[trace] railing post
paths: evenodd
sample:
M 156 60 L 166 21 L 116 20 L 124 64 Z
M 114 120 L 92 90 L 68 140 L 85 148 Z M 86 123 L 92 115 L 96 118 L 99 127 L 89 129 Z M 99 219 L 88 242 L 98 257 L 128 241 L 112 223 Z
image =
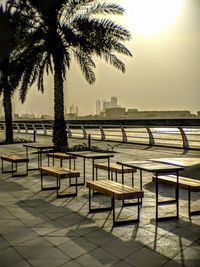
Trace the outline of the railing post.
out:
M 189 149 L 189 143 L 186 135 L 182 127 L 178 127 L 178 128 L 180 132 L 182 137 L 183 147 L 185 149 Z
M 68 137 L 72 137 L 72 132 L 68 124 L 67 126 L 66 124 Z
M 16 128 L 17 126 L 18 133 L 20 133 L 20 128 L 17 122 L 16 124 Z
M 25 132 L 26 133 L 28 133 L 28 128 L 26 124 L 24 124 Z
M 105 140 L 105 133 L 103 128 L 101 127 L 103 126 L 99 126 L 101 134 L 101 140 Z
M 47 135 L 47 132 L 46 128 L 44 124 L 42 124 L 42 127 L 44 131 L 44 135 Z
M 155 142 L 152 132 L 149 127 L 145 127 L 148 133 L 149 137 L 149 144 L 150 146 L 155 145 Z
M 91 135 L 89 133 L 88 138 L 88 148 L 91 149 Z
M 87 134 L 85 129 L 84 126 L 81 126 L 81 128 L 83 132 L 83 139 L 87 139 Z
M 124 127 L 121 126 L 122 137 L 122 141 L 125 142 L 127 142 L 127 135 L 125 130 Z
M 36 130 L 34 130 L 33 133 L 33 142 L 36 142 Z

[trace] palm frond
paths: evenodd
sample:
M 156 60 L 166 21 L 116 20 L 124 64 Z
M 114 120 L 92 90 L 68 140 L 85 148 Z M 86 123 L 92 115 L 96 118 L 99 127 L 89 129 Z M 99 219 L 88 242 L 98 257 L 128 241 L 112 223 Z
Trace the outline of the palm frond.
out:
M 108 64 L 109 63 L 119 70 L 122 71 L 123 74 L 126 70 L 125 65 L 120 59 L 118 59 L 116 55 L 109 53 L 104 53 L 102 56 L 105 60 Z
M 91 15 L 124 15 L 122 14 L 126 11 L 122 7 L 116 4 L 112 3 L 96 3 L 98 4 L 89 5 L 91 6 L 87 7 L 86 8 L 83 12 L 83 14 L 89 17 Z
M 81 70 L 85 78 L 89 84 L 93 84 L 95 81 L 96 80 L 94 70 L 93 70 L 96 66 L 90 55 L 86 54 L 82 51 L 76 51 L 74 54 L 81 68 Z

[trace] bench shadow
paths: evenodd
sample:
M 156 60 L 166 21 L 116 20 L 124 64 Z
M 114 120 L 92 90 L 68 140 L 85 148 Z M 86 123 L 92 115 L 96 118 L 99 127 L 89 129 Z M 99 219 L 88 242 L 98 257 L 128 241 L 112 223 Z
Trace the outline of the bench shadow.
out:
M 86 266 L 87 262 L 91 264 L 114 266 L 118 264 L 121 266 L 128 264 L 128 266 L 145 266 L 149 262 L 148 266 L 160 266 L 170 261 L 173 264 L 170 266 L 182 266 L 182 262 L 181 264 L 175 262 L 165 255 L 157 251 L 157 241 L 166 234 L 158 234 L 160 228 L 164 228 L 169 235 L 170 233 L 169 229 L 173 229 L 175 235 L 178 227 L 177 222 L 173 222 L 169 228 L 169 224 L 161 223 L 155 225 L 151 224 L 146 226 L 132 225 L 112 228 L 109 223 L 103 228 L 95 224 L 93 220 L 88 218 L 87 210 L 83 216 L 81 212 L 76 212 L 66 206 L 59 206 L 54 202 L 44 200 L 44 199 L 39 198 L 37 199 L 28 199 L 23 201 L 19 201 L 17 205 L 29 212 L 32 216 L 36 216 L 36 211 L 38 216 L 44 219 L 45 214 L 48 212 L 54 213 L 61 212 L 60 216 L 55 216 L 53 219 L 48 217 L 45 223 L 57 227 L 55 230 L 50 233 L 48 233 L 41 235 L 45 238 L 53 237 L 58 238 L 62 236 L 59 231 L 63 231 L 63 236 L 68 237 L 70 246 L 66 243 L 56 246 L 59 249 L 69 257 L 69 247 L 74 246 L 73 250 L 73 255 L 71 255 L 71 260 Z M 153 239 L 149 240 L 149 244 L 141 242 L 148 239 L 148 235 L 145 234 L 148 232 L 148 227 L 150 227 L 149 236 L 155 235 Z M 177 255 L 183 249 L 181 241 L 179 241 L 180 246 L 177 250 Z M 105 220 L 109 220 L 107 216 Z M 30 247 L 30 251 L 34 248 Z M 85 204 L 88 205 L 87 201 Z M 79 250 L 84 252 L 79 252 Z

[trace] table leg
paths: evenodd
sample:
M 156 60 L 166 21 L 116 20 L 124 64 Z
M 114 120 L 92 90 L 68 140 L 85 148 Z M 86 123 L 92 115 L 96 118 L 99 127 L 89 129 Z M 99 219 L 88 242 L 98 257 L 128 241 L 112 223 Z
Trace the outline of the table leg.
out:
M 38 147 L 38 170 L 41 165 L 40 164 L 41 161 L 40 156 L 40 149 Z
M 124 184 L 124 165 L 122 163 L 122 184 Z
M 158 175 L 156 171 L 156 222 L 158 219 Z
M 38 166 L 34 168 L 30 168 L 28 169 L 29 171 L 34 170 L 38 170 L 39 168 L 39 152 L 38 154 Z M 26 157 L 28 160 L 28 147 L 26 147 Z
M 108 156 L 108 180 L 110 180 L 110 158 Z
M 140 170 L 140 189 L 142 190 L 143 185 L 142 184 L 142 170 Z
M 176 193 L 176 200 L 177 214 L 177 218 L 179 218 L 179 173 L 177 170 L 176 176 L 177 174 L 177 178 Z
M 83 182 L 85 185 L 86 175 L 86 160 L 84 157 L 83 162 L 83 180 L 84 178 Z
M 94 168 L 94 159 L 92 159 L 92 179 L 94 182 L 94 171 L 95 173 Z

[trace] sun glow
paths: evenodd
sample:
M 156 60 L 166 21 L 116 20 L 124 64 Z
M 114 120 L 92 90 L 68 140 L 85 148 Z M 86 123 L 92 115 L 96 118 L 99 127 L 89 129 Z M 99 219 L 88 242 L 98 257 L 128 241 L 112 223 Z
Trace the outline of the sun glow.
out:
M 181 12 L 183 5 L 184 0 L 123 0 L 123 5 L 126 10 L 126 18 L 128 22 L 131 26 L 135 32 L 145 36 L 157 34 L 163 31 L 171 25 L 177 18 Z

